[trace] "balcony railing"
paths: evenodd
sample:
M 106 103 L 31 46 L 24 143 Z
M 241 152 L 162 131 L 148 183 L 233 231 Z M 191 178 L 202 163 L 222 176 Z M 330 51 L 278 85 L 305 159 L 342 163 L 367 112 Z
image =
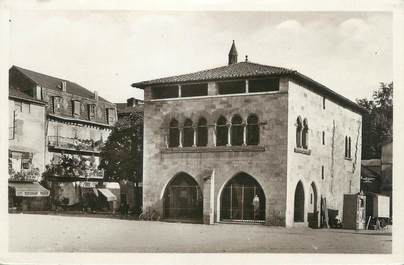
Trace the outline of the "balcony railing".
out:
M 39 181 L 40 177 L 39 169 L 35 168 L 34 168 L 30 170 L 23 170 L 19 172 L 15 172 L 13 169 L 9 169 L 9 181 L 13 181 L 30 182 L 34 182 Z
M 97 153 L 100 153 L 103 143 L 101 140 L 96 141 L 89 139 L 85 139 L 73 138 L 58 136 L 48 136 L 48 146 L 56 149 L 60 149 L 73 151 Z

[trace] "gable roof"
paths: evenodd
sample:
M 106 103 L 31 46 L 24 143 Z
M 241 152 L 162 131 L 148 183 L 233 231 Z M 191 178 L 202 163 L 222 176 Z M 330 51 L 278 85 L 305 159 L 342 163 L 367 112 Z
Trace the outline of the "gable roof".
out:
M 326 96 L 343 104 L 353 110 L 361 114 L 365 113 L 367 111 L 351 100 L 337 93 L 318 82 L 302 74 L 295 70 L 279 67 L 259 64 L 246 61 L 236 63 L 224 66 L 192 73 L 156 79 L 134 83 L 130 86 L 143 89 L 148 86 L 178 84 L 190 82 L 213 81 L 227 80 L 247 78 L 272 77 L 290 77 L 295 80 L 309 85 L 310 89 L 319 94 Z
M 236 63 L 211 69 L 200 71 L 192 73 L 168 77 L 150 80 L 132 84 L 132 87 L 136 87 L 143 88 L 151 85 L 168 84 L 189 82 L 202 81 L 213 81 L 230 79 L 234 79 L 246 77 L 254 77 L 265 76 L 278 75 L 290 73 L 295 72 L 289 69 L 278 67 L 265 65 L 249 62 L 240 62 Z
M 60 88 L 61 82 L 64 81 L 66 82 L 66 92 L 75 95 L 80 96 L 85 98 L 94 99 L 94 93 L 87 89 L 75 83 L 68 80 L 55 77 L 40 73 L 26 69 L 17 66 L 13 66 L 13 68 L 19 71 L 35 83 L 45 88 L 57 91 L 61 91 Z M 99 96 L 99 101 L 110 102 L 103 98 Z
M 10 87 L 9 88 L 9 98 L 19 99 L 24 100 L 31 102 L 32 102 L 45 105 L 46 103 L 46 102 L 36 99 L 33 97 L 29 95 L 24 92 L 14 88 Z

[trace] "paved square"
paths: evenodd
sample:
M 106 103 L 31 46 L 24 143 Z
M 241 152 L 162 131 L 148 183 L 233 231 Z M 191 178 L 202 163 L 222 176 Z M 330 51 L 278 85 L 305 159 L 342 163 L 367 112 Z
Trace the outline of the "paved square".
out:
M 109 218 L 99 218 L 79 216 L 38 215 L 33 214 L 9 214 L 9 250 L 25 252 L 181 252 L 193 253 L 204 252 L 214 252 L 218 253 L 231 252 L 290 253 L 391 253 L 392 241 L 391 233 L 370 231 L 358 231 L 326 229 L 292 228 L 272 227 L 259 225 L 220 224 L 210 225 L 124 220 Z

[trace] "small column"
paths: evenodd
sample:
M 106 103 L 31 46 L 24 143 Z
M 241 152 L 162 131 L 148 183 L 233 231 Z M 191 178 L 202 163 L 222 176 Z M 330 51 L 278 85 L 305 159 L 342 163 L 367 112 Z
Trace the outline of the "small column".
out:
M 243 144 L 241 145 L 245 146 L 247 145 L 246 140 L 247 142 L 247 124 L 245 123 L 243 123 Z
M 196 147 L 197 145 L 197 126 L 193 126 L 192 129 L 193 127 L 193 143 L 192 147 Z
M 245 93 L 249 93 L 249 80 L 245 80 Z
M 217 140 L 216 129 L 216 125 L 215 125 L 211 127 L 212 129 L 212 133 L 213 131 L 212 135 L 213 137 L 212 136 L 213 142 L 213 146 L 216 147 L 217 145 Z
M 226 146 L 231 146 L 231 123 L 227 123 L 229 124 L 226 124 L 228 131 L 228 142 Z
M 178 85 L 178 96 L 179 98 L 182 97 L 182 92 L 181 85 Z
M 183 146 L 183 128 L 179 128 L 179 147 L 182 148 Z

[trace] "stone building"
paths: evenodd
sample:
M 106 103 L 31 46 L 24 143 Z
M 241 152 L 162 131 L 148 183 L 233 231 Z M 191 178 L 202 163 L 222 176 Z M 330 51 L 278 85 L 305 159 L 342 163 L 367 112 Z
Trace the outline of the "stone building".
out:
M 155 209 L 166 219 L 197 220 L 209 223 L 225 221 L 264 222 L 269 225 L 291 226 L 304 225 L 318 227 L 322 208 L 343 215 L 343 195 L 357 193 L 360 188 L 361 132 L 362 110 L 356 104 L 319 83 L 296 71 L 284 68 L 252 63 L 247 58 L 240 63 L 234 41 L 228 56 L 228 65 L 193 73 L 134 83 L 133 87 L 144 89 L 144 155 L 143 204 L 145 208 Z
M 9 91 L 9 132 L 8 136 L 9 148 L 8 164 L 9 176 L 9 207 L 21 210 L 29 210 L 44 209 L 50 192 L 39 184 L 40 174 L 44 171 L 45 151 L 45 102 L 27 94 L 10 86 Z
M 111 131 L 113 125 L 117 119 L 116 108 L 114 104 L 109 102 L 97 94 L 73 82 L 14 66 L 9 69 L 9 86 L 47 104 L 43 114 L 45 121 L 42 125 L 43 133 L 43 139 L 37 141 L 43 148 L 43 160 L 41 168 L 41 174 L 44 170 L 44 165 L 47 166 L 60 164 L 63 155 L 71 157 L 82 163 L 83 167 L 72 176 L 67 176 L 62 172 L 51 179 L 52 185 L 53 198 L 57 197 L 62 199 L 69 205 L 77 204 L 81 197 L 80 188 L 93 188 L 98 180 L 103 180 L 103 172 L 97 168 L 99 163 L 99 156 L 101 148 Z M 26 138 L 32 140 L 28 134 Z

